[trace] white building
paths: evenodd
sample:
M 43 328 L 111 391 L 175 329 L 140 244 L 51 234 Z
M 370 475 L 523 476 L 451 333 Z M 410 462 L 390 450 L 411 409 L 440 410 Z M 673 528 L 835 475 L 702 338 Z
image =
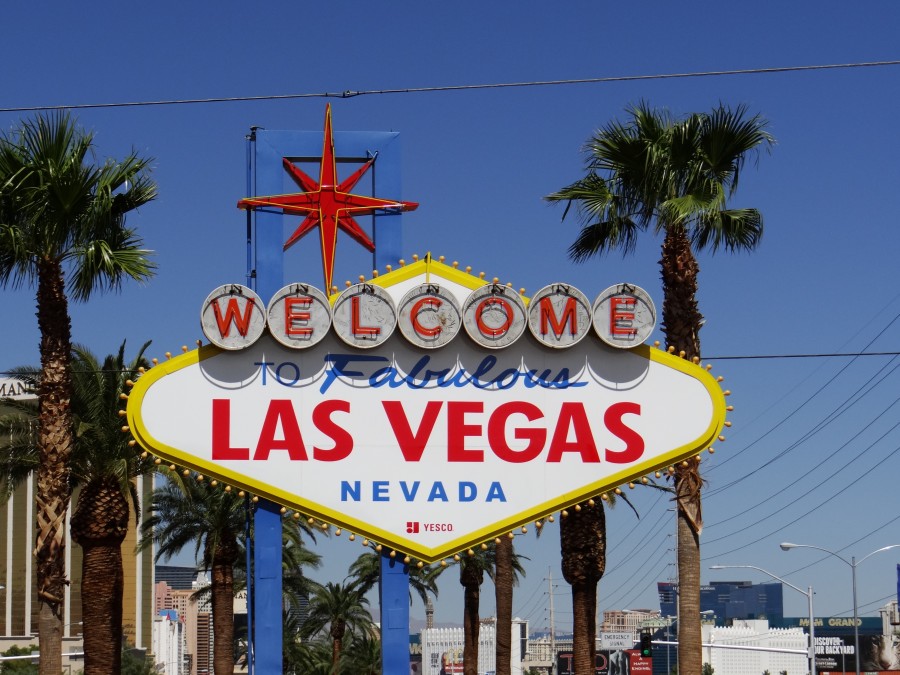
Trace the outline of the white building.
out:
M 801 628 L 770 628 L 767 620 L 735 620 L 732 626 L 723 627 L 706 624 L 702 625 L 703 661 L 714 667 L 714 672 L 730 675 L 758 675 L 765 672 L 778 673 L 785 671 L 790 675 L 804 675 L 809 672 L 809 662 L 807 654 L 808 636 Z M 750 647 L 755 649 L 737 649 L 728 647 Z M 775 650 L 794 650 L 798 653 L 783 651 L 766 651 Z
M 163 675 L 186 675 L 185 660 L 186 637 L 185 632 L 185 625 L 175 610 L 160 610 L 159 615 L 155 617 L 152 629 L 152 648 L 156 671 Z
M 463 670 L 463 628 L 426 628 L 421 633 L 422 661 L 422 675 L 462 674 Z M 479 644 L 478 673 L 482 675 L 496 671 L 496 631 L 494 619 L 482 621 L 479 632 Z M 512 622 L 511 659 L 511 675 L 523 675 L 522 662 L 525 656 L 525 644 L 527 640 L 527 622 L 515 618 Z

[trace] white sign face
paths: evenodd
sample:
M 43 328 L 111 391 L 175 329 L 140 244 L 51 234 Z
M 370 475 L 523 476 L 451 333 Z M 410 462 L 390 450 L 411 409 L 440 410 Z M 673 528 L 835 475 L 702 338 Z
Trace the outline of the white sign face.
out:
M 600 649 L 612 651 L 615 650 L 630 650 L 634 648 L 635 643 L 632 633 L 616 633 L 602 632 L 600 635 Z
M 628 350 L 609 349 L 593 333 L 565 349 L 549 349 L 530 335 L 503 349 L 488 349 L 463 333 L 441 349 L 425 351 L 397 332 L 377 348 L 362 350 L 345 343 L 338 332 L 339 312 L 335 310 L 334 329 L 307 349 L 291 349 L 267 335 L 238 353 L 207 346 L 169 360 L 147 371 L 137 382 L 128 401 L 128 424 L 140 444 L 159 456 L 428 561 L 437 560 L 690 456 L 715 441 L 725 419 L 724 397 L 715 380 L 701 367 L 645 345 Z M 440 287 L 458 301 L 468 297 L 478 279 L 441 266 L 449 272 Z M 401 298 L 426 281 L 404 268 L 402 282 L 391 287 L 388 273 L 379 278 L 381 293 L 396 292 Z M 356 328 L 374 328 L 378 321 L 360 314 Z M 502 294 L 489 292 L 474 304 Z

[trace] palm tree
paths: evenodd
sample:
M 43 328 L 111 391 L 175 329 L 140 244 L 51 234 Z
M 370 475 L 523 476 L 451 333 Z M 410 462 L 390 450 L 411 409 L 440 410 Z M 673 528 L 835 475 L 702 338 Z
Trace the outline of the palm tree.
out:
M 480 587 L 483 582 L 486 573 L 490 576 L 494 574 L 495 558 L 495 547 L 493 543 L 482 547 L 479 551 L 471 549 L 465 554 L 461 554 L 459 558 L 460 574 L 460 583 L 464 589 L 464 620 L 463 671 L 464 675 L 477 675 L 478 671 L 479 638 L 480 626 L 479 608 L 480 602 Z
M 380 582 L 382 555 L 375 550 L 375 544 L 369 543 L 370 550 L 359 555 L 357 559 L 351 564 L 348 570 L 349 574 L 344 581 L 364 596 Z M 409 566 L 408 571 L 410 591 L 410 605 L 412 605 L 414 592 L 422 600 L 423 605 L 427 605 L 429 595 L 437 599 L 439 590 L 437 584 L 437 579 L 445 568 L 438 566 L 424 566 L 420 568 L 416 566 Z
M 303 635 L 310 637 L 327 629 L 332 642 L 332 675 L 339 675 L 343 640 L 348 630 L 353 636 L 371 635 L 374 628 L 371 617 L 367 609 L 368 602 L 352 585 L 329 582 L 314 592 L 310 602 L 309 613 L 303 625 Z
M 68 300 L 87 301 L 96 290 L 117 289 L 127 277 L 141 281 L 152 276 L 154 268 L 136 233 L 125 226 L 125 214 L 155 198 L 157 186 L 145 175 L 148 161 L 133 153 L 120 161 L 110 160 L 99 166 L 91 162 L 92 135 L 79 130 L 68 113 L 57 113 L 26 121 L 14 132 L 0 135 L 0 286 L 35 286 L 40 342 L 41 377 L 39 387 L 39 463 L 36 492 L 37 526 L 35 549 L 39 619 L 40 673 L 56 675 L 62 668 L 61 647 L 64 593 L 66 582 L 64 525 L 70 494 L 68 471 L 74 442 L 70 404 L 72 392 L 70 375 L 71 335 Z
M 210 570 L 210 586 L 214 637 L 213 658 L 215 675 L 231 675 L 234 669 L 233 641 L 234 637 L 233 612 L 234 582 L 234 567 L 241 557 L 239 538 L 245 530 L 247 507 L 242 495 L 205 481 L 201 481 L 192 475 L 182 477 L 172 471 L 168 483 L 154 491 L 151 517 L 144 522 L 142 546 L 147 548 L 152 540 L 157 544 L 156 560 L 166 559 L 180 552 L 185 546 L 194 545 L 196 555 L 205 569 Z
M 120 398 L 126 391 L 126 382 L 138 378 L 139 369 L 148 365 L 143 355 L 150 342 L 145 344 L 134 359 L 126 363 L 124 341 L 117 354 L 107 356 L 102 363 L 85 347 L 74 346 L 72 366 L 73 394 L 72 400 L 76 437 L 71 466 L 72 485 L 81 487 L 71 520 L 72 539 L 83 548 L 81 591 L 85 661 L 84 675 L 100 675 L 118 672 L 121 666 L 122 624 L 122 607 L 124 584 L 121 547 L 128 530 L 130 500 L 136 525 L 140 520 L 140 498 L 134 478 L 152 472 L 153 460 L 137 453 L 121 430 L 122 420 L 118 413 L 123 406 Z
M 381 641 L 376 637 L 366 634 L 360 636 L 354 635 L 347 654 L 348 672 L 354 675 L 381 675 L 382 671 L 381 664 Z
M 517 584 L 520 577 L 526 574 L 520 560 L 528 558 L 515 553 L 512 534 L 496 538 L 494 551 L 495 559 L 493 579 L 495 590 L 496 620 L 496 675 L 510 675 L 511 667 L 513 587 Z M 537 529 L 539 536 L 541 530 Z
M 72 538 L 83 548 L 81 593 L 83 614 L 83 637 L 85 648 L 85 671 L 87 675 L 118 672 L 121 667 L 123 576 L 121 546 L 128 531 L 129 497 L 138 523 L 140 518 L 140 498 L 133 479 L 152 471 L 152 460 L 138 455 L 121 430 L 122 422 L 119 413 L 127 381 L 138 376 L 138 369 L 148 365 L 143 355 L 149 343 L 145 344 L 131 363 L 126 363 L 124 341 L 117 354 L 107 356 L 102 363 L 85 347 L 74 345 L 71 365 L 73 386 L 72 405 L 75 433 L 70 478 L 72 488 L 81 487 L 71 522 Z M 7 497 L 28 473 L 37 468 L 39 452 L 33 434 L 15 433 L 30 426 L 37 412 L 30 400 L 15 404 L 19 414 L 6 417 L 0 424 L 0 430 L 10 432 L 10 442 L 0 445 L 0 460 L 2 464 L 3 495 Z M 33 386 L 39 379 L 39 369 L 22 367 L 15 370 L 19 378 Z
M 746 159 L 775 142 L 766 130 L 767 121 L 758 115 L 750 116 L 743 105 L 733 110 L 721 104 L 708 113 L 694 113 L 679 120 L 643 102 L 629 109 L 627 122 L 612 121 L 595 133 L 586 146 L 588 175 L 546 198 L 551 201 L 568 202 L 563 218 L 574 203 L 584 225 L 568 252 L 574 261 L 581 262 L 613 250 L 633 253 L 640 233 L 651 229 L 663 238 L 660 266 L 663 285 L 663 328 L 668 346 L 689 359 L 700 356 L 699 330 L 703 322 L 696 298 L 699 267 L 694 252 L 705 249 L 730 251 L 754 250 L 763 234 L 763 218 L 755 208 L 729 209 L 727 200 L 734 195 Z M 674 476 L 678 518 L 679 624 L 679 672 L 683 675 L 700 675 L 702 664 L 699 604 L 700 561 L 699 536 L 702 529 L 701 500 L 702 481 L 696 461 L 678 467 Z
M 571 585 L 573 612 L 573 667 L 576 675 L 593 674 L 595 669 L 596 645 L 596 612 L 597 586 L 605 571 L 606 549 L 605 510 L 601 501 L 593 502 L 587 501 L 569 510 L 560 520 L 561 561 L 563 577 Z

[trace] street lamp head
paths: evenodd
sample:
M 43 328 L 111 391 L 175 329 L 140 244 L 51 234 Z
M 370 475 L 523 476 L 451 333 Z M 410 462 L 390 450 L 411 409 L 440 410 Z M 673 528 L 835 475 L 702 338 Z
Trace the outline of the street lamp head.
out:
M 724 569 L 725 568 L 721 565 L 711 565 L 709 568 L 709 569 L 714 570 Z
M 784 542 L 779 545 L 782 550 L 784 551 L 788 551 L 789 549 L 797 547 L 798 545 L 792 543 Z

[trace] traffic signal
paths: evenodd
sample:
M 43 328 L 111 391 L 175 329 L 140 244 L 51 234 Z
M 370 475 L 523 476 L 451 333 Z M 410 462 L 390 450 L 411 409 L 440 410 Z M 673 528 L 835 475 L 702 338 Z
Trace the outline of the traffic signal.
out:
M 640 651 L 641 657 L 646 658 L 652 658 L 652 644 L 651 635 L 648 633 L 641 633 L 640 638 Z

